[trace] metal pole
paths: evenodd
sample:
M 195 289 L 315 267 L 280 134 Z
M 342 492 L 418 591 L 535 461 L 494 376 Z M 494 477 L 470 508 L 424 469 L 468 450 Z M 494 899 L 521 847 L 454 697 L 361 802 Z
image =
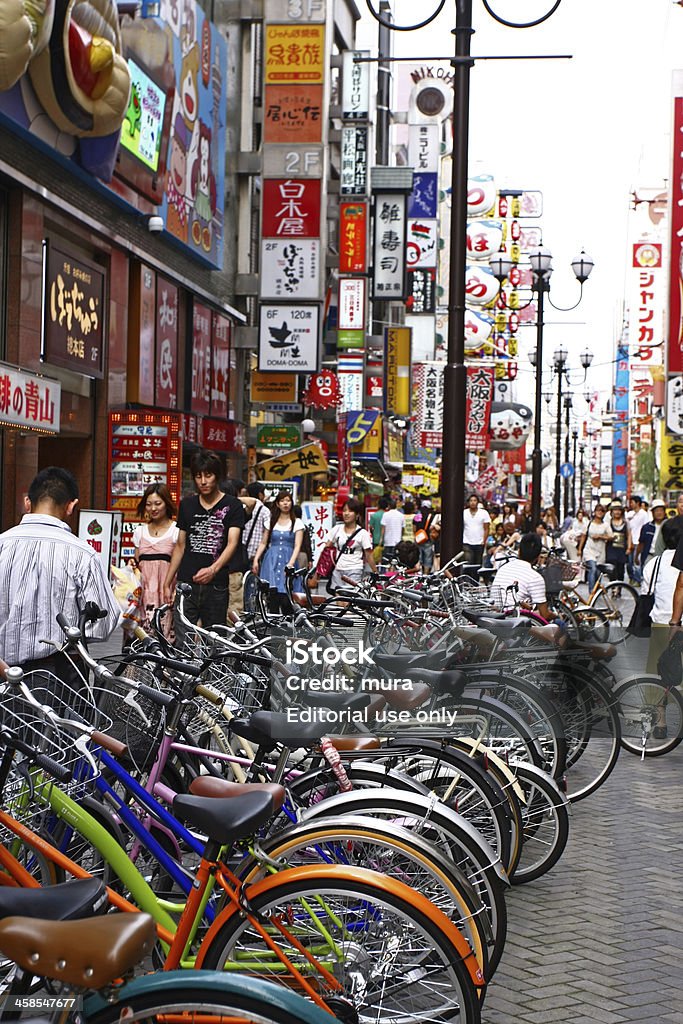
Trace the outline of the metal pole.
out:
M 389 166 L 390 101 L 391 97 L 391 66 L 390 61 L 392 49 L 392 30 L 380 22 L 378 33 L 378 67 L 376 113 L 376 145 L 375 150 L 376 162 L 377 166 Z M 382 17 L 388 21 L 392 20 L 391 6 L 388 0 L 381 0 L 379 10 Z
M 561 476 L 560 472 L 561 460 L 562 411 L 562 386 L 563 368 L 561 363 L 557 369 L 558 381 L 557 406 L 557 425 L 556 448 L 555 474 L 554 505 L 558 518 L 561 512 Z
M 565 426 L 566 430 L 565 437 L 565 463 L 569 464 L 570 444 L 570 424 L 571 400 L 565 402 Z M 570 483 L 569 478 L 565 478 L 564 485 L 564 494 L 563 509 L 564 519 L 568 517 L 569 503 L 569 493 Z
M 572 476 L 572 510 L 575 515 L 577 507 L 576 502 L 576 473 L 577 451 L 577 447 L 578 431 L 574 430 L 572 433 L 572 438 L 573 448 L 572 461 L 574 469 L 574 472 Z
M 580 448 L 580 507 L 584 508 L 584 456 L 585 446 L 582 444 Z
M 454 134 L 452 168 L 448 346 L 444 380 L 443 444 L 442 453 L 442 513 L 443 519 L 441 560 L 443 564 L 461 550 L 465 493 L 465 471 L 466 467 L 465 434 L 466 373 L 464 344 L 468 158 L 470 70 L 474 62 L 457 58 L 469 58 L 472 33 L 472 0 L 456 0 L 456 12 L 454 78 Z
M 544 294 L 546 283 L 539 275 L 536 284 L 538 296 L 536 348 L 536 377 L 534 423 L 534 447 L 532 455 L 532 520 L 535 525 L 540 520 L 541 500 L 542 454 L 541 448 L 542 392 L 543 340 Z

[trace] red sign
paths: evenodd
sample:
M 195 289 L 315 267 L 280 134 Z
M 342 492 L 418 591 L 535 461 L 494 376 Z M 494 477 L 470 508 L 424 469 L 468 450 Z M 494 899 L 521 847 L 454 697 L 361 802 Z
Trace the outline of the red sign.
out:
M 671 197 L 670 209 L 671 213 L 670 244 L 669 328 L 668 369 L 669 374 L 683 372 L 683 312 L 681 304 L 681 292 L 683 288 L 683 273 L 681 260 L 683 256 L 683 97 L 676 97 L 674 101 L 674 122 L 672 136 L 674 141 L 672 173 L 670 177 Z
M 213 416 L 225 417 L 229 415 L 228 406 L 230 367 L 230 356 L 231 322 L 228 318 L 217 313 L 213 313 L 212 320 L 213 345 L 211 371 L 211 412 Z
M 205 448 L 222 452 L 246 454 L 247 449 L 244 428 L 241 423 L 230 422 L 206 417 L 203 422 L 203 444 Z
M 210 406 L 211 337 L 211 323 L 212 313 L 208 308 L 195 302 L 193 312 L 192 362 L 191 403 L 191 410 L 198 414 L 208 414 Z
M 356 274 L 365 272 L 367 268 L 367 205 L 362 202 L 346 202 L 340 204 L 339 237 L 339 272 Z
M 383 378 L 380 376 L 368 376 L 366 379 L 366 397 L 371 398 L 382 398 L 383 394 Z
M 266 85 L 265 90 L 263 141 L 268 144 L 273 143 L 308 144 L 322 142 L 323 110 L 323 84 L 302 84 L 295 85 Z
M 466 414 L 466 427 L 465 446 L 468 451 L 483 451 L 489 446 L 489 428 L 491 407 L 494 391 L 494 368 L 490 366 L 472 366 L 467 368 Z
M 109 508 L 123 511 L 126 521 L 137 521 L 135 508 L 146 487 L 153 483 L 163 483 L 167 485 L 176 503 L 180 500 L 181 426 L 181 416 L 177 414 L 138 410 L 137 411 L 111 412 L 109 416 L 109 439 L 108 466 L 110 486 Z
M 178 317 L 178 289 L 163 278 L 157 276 L 156 293 L 156 359 L 155 382 L 155 405 L 169 410 L 177 408 Z
M 309 377 L 306 390 L 302 398 L 303 403 L 317 408 L 324 409 L 334 408 L 340 404 L 341 398 L 339 379 L 333 371 L 325 370 Z
M 187 414 L 182 414 L 182 423 L 183 439 L 187 442 L 193 444 L 201 444 L 201 435 L 200 422 L 195 415 Z
M 266 179 L 263 183 L 262 237 L 287 237 L 312 238 L 320 236 L 321 183 L 319 179 Z

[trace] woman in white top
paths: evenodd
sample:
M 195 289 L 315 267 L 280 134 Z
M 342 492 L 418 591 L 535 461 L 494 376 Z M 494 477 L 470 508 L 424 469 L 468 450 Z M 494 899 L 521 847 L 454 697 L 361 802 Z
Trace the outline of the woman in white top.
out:
M 576 514 L 569 529 L 560 537 L 560 543 L 567 553 L 568 558 L 573 561 L 578 560 L 578 545 L 587 530 L 588 524 L 588 518 L 583 509 L 579 509 Z
M 331 577 L 329 588 L 332 592 L 345 586 L 342 576 L 346 576 L 356 581 L 361 581 L 365 564 L 373 572 L 377 572 L 372 552 L 373 548 L 371 535 L 360 526 L 364 512 L 364 505 L 355 499 L 349 499 L 344 505 L 342 511 L 342 523 L 335 525 L 327 538 L 325 546 L 329 548 L 336 548 L 338 555 L 334 570 Z
M 675 521 L 668 520 L 663 523 L 661 531 L 665 549 L 661 555 L 648 561 L 643 570 L 643 580 L 641 586 L 641 594 L 654 594 L 654 603 L 651 613 L 652 628 L 649 643 L 646 673 L 657 674 L 657 662 L 664 649 L 669 645 L 669 624 L 672 618 L 673 604 L 673 596 L 680 571 L 671 565 L 680 537 L 680 528 Z
M 133 543 L 135 547 L 135 560 L 140 571 L 141 583 L 141 607 L 143 611 L 143 628 L 149 629 L 154 611 L 164 603 L 163 594 L 164 583 L 173 551 L 179 532 L 174 520 L 177 510 L 167 486 L 157 483 L 147 487 L 137 507 L 137 513 L 144 521 L 135 528 L 133 535 Z M 172 613 L 168 612 L 162 623 L 163 632 L 169 640 L 173 641 Z
M 610 526 L 604 522 L 606 508 L 599 503 L 595 508 L 593 516 L 588 526 L 586 533 L 579 542 L 578 553 L 583 558 L 587 571 L 587 583 L 589 591 L 592 590 L 599 576 L 598 564 L 605 562 L 607 541 L 612 539 L 613 535 Z
M 294 516 L 292 494 L 288 491 L 280 491 L 276 496 L 272 510 L 270 525 L 265 531 L 254 558 L 252 565 L 253 572 L 269 584 L 272 596 L 271 604 L 274 610 L 280 610 L 287 614 L 291 610 L 287 597 L 285 584 L 287 567 L 295 567 L 302 545 L 305 527 L 302 520 Z M 302 592 L 303 588 L 299 578 L 294 581 L 293 592 Z

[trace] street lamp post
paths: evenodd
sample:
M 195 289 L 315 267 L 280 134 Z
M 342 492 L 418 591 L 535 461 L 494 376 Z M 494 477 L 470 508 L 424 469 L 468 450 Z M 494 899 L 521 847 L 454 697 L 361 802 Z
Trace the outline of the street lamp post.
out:
M 541 503 L 542 451 L 541 447 L 542 429 L 542 377 L 543 355 L 544 305 L 546 295 L 552 308 L 565 313 L 577 307 L 581 300 L 583 285 L 590 275 L 594 265 L 593 260 L 583 251 L 571 261 L 571 267 L 581 289 L 577 302 L 572 306 L 565 308 L 556 306 L 550 299 L 550 279 L 553 271 L 551 251 L 542 246 L 528 253 L 532 272 L 532 290 L 537 298 L 536 342 L 535 358 L 532 362 L 536 369 L 535 399 L 534 408 L 534 447 L 532 455 L 532 520 L 537 523 L 540 519 Z M 489 263 L 491 269 L 501 286 L 511 271 L 513 264 L 508 254 L 502 249 Z M 556 503 L 559 514 L 559 491 L 556 484 Z
M 584 476 L 584 455 L 586 446 L 584 442 L 579 443 L 580 461 L 580 494 L 579 499 L 580 505 L 583 509 L 585 495 Z
M 561 447 L 562 425 L 562 391 L 563 379 L 568 353 L 564 346 L 559 346 L 555 351 L 553 357 L 553 363 L 557 376 L 557 406 L 556 439 L 555 479 L 554 492 L 554 506 L 559 519 L 561 509 Z
M 565 423 L 565 447 L 564 460 L 565 464 L 569 464 L 570 452 L 570 420 L 572 408 L 572 395 L 569 393 L 564 395 Z M 567 476 L 564 481 L 563 504 L 563 512 L 565 521 L 569 511 L 569 503 L 570 483 Z M 572 481 L 575 474 L 576 473 L 572 473 Z
M 573 447 L 572 456 L 572 463 L 574 467 L 574 472 L 572 475 L 572 509 L 575 514 L 577 506 L 576 503 L 576 473 L 577 451 L 578 432 L 576 429 L 572 431 L 572 443 Z

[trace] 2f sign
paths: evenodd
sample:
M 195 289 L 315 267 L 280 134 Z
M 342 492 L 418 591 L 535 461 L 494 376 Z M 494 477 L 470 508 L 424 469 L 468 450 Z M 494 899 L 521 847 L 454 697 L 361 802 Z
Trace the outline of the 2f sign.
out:
M 320 152 L 313 150 L 306 150 L 302 151 L 294 150 L 286 152 L 285 159 L 285 173 L 292 176 L 311 177 L 316 177 L 320 176 Z

